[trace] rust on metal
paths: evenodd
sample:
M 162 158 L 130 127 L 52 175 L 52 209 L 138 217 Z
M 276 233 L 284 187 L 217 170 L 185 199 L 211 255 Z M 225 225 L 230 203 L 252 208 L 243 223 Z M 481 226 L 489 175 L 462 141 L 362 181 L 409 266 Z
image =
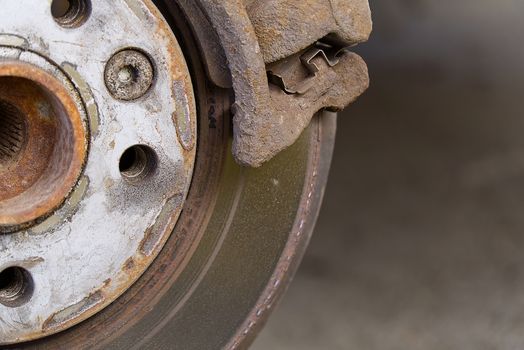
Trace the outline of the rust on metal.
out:
M 96 305 L 102 302 L 104 298 L 102 291 L 99 290 L 93 293 L 76 304 L 71 306 L 52 315 L 44 322 L 42 328 L 44 331 L 58 327 L 62 327 L 69 322 L 83 313 L 87 312 Z
M 372 29 L 372 22 L 368 0 L 255 0 L 249 4 L 248 9 L 249 16 L 253 24 L 265 63 L 271 63 L 283 59 L 307 48 L 316 41 L 329 35 L 336 37 L 343 46 L 349 46 L 366 41 L 369 37 Z
M 139 49 L 125 49 L 115 54 L 108 62 L 104 73 L 106 86 L 113 97 L 120 100 L 127 101 L 135 100 L 147 93 L 154 81 L 154 67 L 149 57 Z
M 368 88 L 369 81 L 366 64 L 357 55 L 348 53 L 340 57 L 340 62 L 334 67 L 325 67 L 320 71 L 314 88 L 299 96 L 290 95 L 279 89 L 275 89 L 269 84 L 266 65 L 295 54 L 328 35 L 330 41 L 342 47 L 366 40 L 371 29 L 369 6 L 366 0 L 325 0 L 297 2 L 289 0 L 253 1 L 226 0 L 218 2 L 202 2 L 202 6 L 213 24 L 225 53 L 231 73 L 235 98 L 233 109 L 234 117 L 233 121 L 234 127 L 233 154 L 238 164 L 257 168 L 294 143 L 311 120 L 314 114 L 323 109 L 338 110 L 345 107 Z M 275 21 L 266 19 L 268 13 L 275 17 Z M 263 27 L 266 20 L 272 25 Z
M 172 213 L 176 213 L 176 209 L 182 206 L 183 198 L 179 195 L 175 195 L 174 197 L 167 199 L 163 209 L 156 219 L 153 225 L 147 229 L 144 238 L 141 242 L 139 250 L 144 256 L 149 256 L 154 252 L 165 232 L 171 232 L 174 228 L 178 216 Z
M 76 183 L 82 169 L 87 151 L 86 131 L 77 105 L 64 86 L 50 74 L 30 64 L 3 60 L 0 64 L 0 119 L 3 126 L 2 150 L 4 156 L 0 162 L 0 233 L 3 227 L 22 225 L 46 215 L 60 205 Z
M 69 175 L 51 171 L 56 161 L 65 172 L 77 153 L 75 117 L 84 130 L 83 154 L 90 157 L 81 157 L 80 170 L 68 190 L 59 197 L 59 202 L 26 225 L 5 226 L 7 234 L 1 235 L 0 271 L 13 263 L 13 256 L 22 262 L 25 255 L 38 256 L 43 261 L 36 266 L 23 265 L 35 278 L 37 288 L 32 298 L 19 308 L 2 312 L 0 323 L 0 346 L 39 339 L 63 331 L 99 312 L 112 303 L 134 283 L 147 269 L 170 236 L 177 221 L 190 185 L 196 149 L 196 110 L 192 83 L 184 56 L 170 27 L 150 0 L 127 0 L 122 1 L 98 1 L 86 21 L 79 27 L 65 29 L 51 21 L 32 21 L 29 15 L 1 22 L 1 32 L 16 32 L 24 38 L 25 47 L 0 47 L 1 66 L 25 65 L 42 74 L 28 73 L 20 78 L 23 84 L 4 84 L 10 77 L 0 71 L 0 99 L 7 104 L 0 116 L 10 119 L 0 133 L 16 139 L 5 146 L 11 151 L 0 161 L 0 176 L 13 176 L 0 183 L 6 186 L 17 185 L 13 169 L 20 166 L 31 149 L 41 152 L 40 156 L 32 155 L 34 162 L 26 173 L 21 167 L 21 175 L 35 174 L 35 179 L 18 184 L 23 187 L 10 198 L 0 198 L 0 215 L 8 214 L 13 207 L 9 201 L 25 199 L 20 205 L 27 211 L 40 196 L 32 194 L 39 182 L 47 179 L 46 191 L 54 191 Z M 150 147 L 157 161 L 149 176 L 138 183 L 130 183 L 118 164 L 126 150 L 138 145 Z M 122 82 L 139 82 L 136 90 L 128 91 L 122 99 L 118 99 L 106 89 L 104 71 L 109 60 L 124 49 L 132 47 L 137 52 L 147 53 L 148 61 L 142 56 L 132 60 L 113 61 L 108 68 Z M 20 8 L 34 7 L 34 13 L 49 15 L 49 3 L 24 0 L 19 5 L 10 4 L 3 14 L 6 18 Z M 98 22 L 112 16 L 112 25 L 99 27 Z M 97 59 L 92 59 L 89 48 L 96 48 Z M 38 125 L 31 119 L 41 115 L 43 121 Z M 193 241 L 189 235 L 178 242 Z M 145 74 L 135 77 L 133 69 Z M 67 103 L 68 94 L 73 95 L 71 103 Z M 30 129 L 39 126 L 38 135 Z M 31 146 L 38 141 L 42 147 Z M 74 105 L 79 111 L 69 111 Z
M 27 346 L 50 348 L 138 348 L 155 343 L 200 344 L 211 347 L 245 348 L 261 326 L 288 283 L 307 244 L 325 185 L 334 134 L 334 122 L 325 116 L 307 127 L 319 110 L 341 110 L 365 91 L 369 83 L 367 68 L 360 56 L 341 49 L 367 39 L 371 25 L 367 0 L 218 0 L 159 0 L 154 3 L 173 15 L 172 19 L 156 21 L 161 15 L 151 1 L 123 0 L 133 15 L 147 23 L 157 23 L 155 38 L 171 38 L 165 51 L 146 49 L 157 64 L 168 66 L 152 85 L 140 84 L 140 96 L 144 96 L 144 112 L 148 117 L 161 110 L 163 119 L 176 129 L 169 139 L 161 136 L 143 143 L 152 147 L 157 143 L 179 142 L 183 159 L 172 165 L 168 154 L 159 152 L 160 165 L 170 164 L 154 182 L 131 186 L 115 177 L 81 180 L 84 187 L 69 198 L 76 203 L 87 203 L 84 195 L 102 187 L 109 192 L 99 203 L 102 211 L 134 213 L 133 223 L 147 223 L 138 234 L 128 227 L 121 234 L 136 245 L 135 254 L 107 259 L 119 272 L 111 279 L 99 280 L 85 293 L 41 318 L 38 331 L 18 338 L 23 341 L 35 340 Z M 97 97 L 101 105 L 91 104 L 96 112 L 96 153 L 105 146 L 111 154 L 122 148 L 121 140 L 99 138 L 118 129 L 116 108 L 106 108 L 109 103 L 128 107 L 133 91 L 115 101 L 116 94 L 100 99 L 100 90 L 107 94 L 105 87 L 89 89 L 90 93 L 82 95 L 87 106 Z M 8 120 L 0 134 L 12 136 L 0 155 L 0 167 L 19 162 L 29 146 L 30 130 L 18 121 L 26 110 L 7 100 L 4 114 Z M 160 187 L 159 183 L 166 180 L 173 188 L 182 186 L 180 174 L 192 174 L 194 152 L 198 152 L 190 194 Z M 229 312 L 230 320 L 222 325 L 201 325 L 201 315 L 214 309 Z M 233 153 L 238 164 L 257 168 L 288 147 L 288 151 L 262 169 L 243 169 L 233 163 L 229 140 L 229 111 L 233 112 Z M 146 99 L 157 94 L 159 85 L 179 104 L 163 107 Z M 193 73 L 194 85 L 187 77 L 187 68 L 168 24 L 178 31 Z M 115 66 L 113 77 L 121 83 L 133 82 L 133 70 L 121 64 Z M 144 209 L 160 197 L 164 206 L 148 221 L 142 220 Z M 59 212 L 41 224 L 44 233 L 65 219 Z M 176 326 L 181 319 L 192 325 L 192 331 L 182 335 Z M 198 99 L 200 135 L 196 137 L 196 103 L 192 95 L 194 86 Z M 166 126 L 158 122 L 148 135 L 157 136 Z M 197 313 L 184 314 L 181 309 L 197 306 Z M 168 86 L 159 84 L 166 76 L 174 77 Z M 194 334 L 206 334 L 215 341 L 203 338 L 194 339 Z M 319 41 L 329 42 L 330 48 L 318 48 Z M 218 340 L 218 328 L 228 334 Z M 104 12 L 95 7 L 92 18 Z M 279 211 L 269 216 L 262 209 Z M 198 285 L 206 278 L 209 288 Z M 124 227 L 131 218 L 122 216 Z M 112 48 L 104 60 L 115 54 Z M 62 212 L 74 210 L 64 205 Z M 99 249 L 88 257 L 98 257 Z M 257 254 L 267 249 L 267 256 Z M 144 339 L 132 339 L 139 334 Z M 249 258 L 251 263 L 241 266 Z

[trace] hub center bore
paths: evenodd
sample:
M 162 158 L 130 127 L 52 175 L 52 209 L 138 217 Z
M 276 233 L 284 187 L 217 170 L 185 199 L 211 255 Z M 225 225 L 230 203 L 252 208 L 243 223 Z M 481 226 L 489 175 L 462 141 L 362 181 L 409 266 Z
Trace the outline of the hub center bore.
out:
M 62 83 L 51 74 L 33 65 L 16 61 L 0 61 L 0 232 L 8 231 L 12 227 L 29 224 L 49 213 L 60 205 L 76 183 L 79 176 L 85 159 L 87 147 L 86 134 L 80 112 L 73 98 Z

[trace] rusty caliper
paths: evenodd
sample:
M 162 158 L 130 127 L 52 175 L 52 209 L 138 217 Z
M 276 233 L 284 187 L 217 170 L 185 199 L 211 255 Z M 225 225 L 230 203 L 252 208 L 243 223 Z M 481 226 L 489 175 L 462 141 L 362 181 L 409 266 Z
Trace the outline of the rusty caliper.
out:
M 350 47 L 367 40 L 373 27 L 368 0 L 202 0 L 199 7 L 207 13 L 207 19 L 211 21 L 231 73 L 232 81 L 228 82 L 227 75 L 218 73 L 213 74 L 222 85 L 230 83 L 234 89 L 235 103 L 233 107 L 234 119 L 234 133 L 233 154 L 238 163 L 248 166 L 258 167 L 295 142 L 315 114 L 322 109 L 337 111 L 346 107 L 367 89 L 369 82 L 366 64 L 359 56 L 348 51 Z

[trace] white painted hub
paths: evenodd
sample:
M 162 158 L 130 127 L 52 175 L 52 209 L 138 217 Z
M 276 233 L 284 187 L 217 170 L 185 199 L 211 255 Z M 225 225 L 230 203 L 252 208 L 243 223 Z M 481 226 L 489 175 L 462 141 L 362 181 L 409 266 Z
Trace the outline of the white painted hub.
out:
M 12 47 L 4 50 L 23 60 L 26 51 L 36 52 L 61 68 L 81 93 L 89 117 L 87 123 L 91 133 L 88 159 L 78 185 L 63 207 L 42 223 L 29 229 L 11 234 L 0 235 L 0 271 L 17 265 L 30 272 L 35 289 L 30 300 L 18 307 L 8 307 L 0 304 L 0 345 L 29 340 L 54 333 L 71 326 L 99 311 L 123 293 L 147 268 L 172 232 L 190 185 L 195 157 L 196 112 L 190 77 L 179 45 L 165 22 L 149 0 L 92 0 L 92 11 L 87 21 L 77 28 L 65 28 L 56 23 L 51 13 L 50 1 L 20 0 L 0 0 L 0 45 Z M 155 67 L 155 80 L 149 92 L 137 101 L 123 102 L 112 98 L 104 83 L 105 64 L 116 52 L 129 47 L 139 49 L 149 55 Z M 147 145 L 157 154 L 157 171 L 139 183 L 129 183 L 120 174 L 119 162 L 124 151 L 135 145 Z M 176 115 L 183 116 L 184 126 L 176 125 Z

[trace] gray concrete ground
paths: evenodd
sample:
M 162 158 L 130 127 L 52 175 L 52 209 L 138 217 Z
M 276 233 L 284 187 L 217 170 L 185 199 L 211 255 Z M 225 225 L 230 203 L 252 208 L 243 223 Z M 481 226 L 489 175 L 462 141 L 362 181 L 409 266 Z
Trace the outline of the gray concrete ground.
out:
M 376 36 L 361 52 L 370 65 L 372 87 L 363 98 L 340 117 L 338 143 L 326 199 L 311 247 L 291 288 L 253 348 L 257 350 L 273 349 L 438 350 L 524 350 L 524 128 L 524 48 L 521 44 L 524 33 L 524 2 L 516 0 L 483 0 L 445 1 L 389 0 L 374 2 Z

